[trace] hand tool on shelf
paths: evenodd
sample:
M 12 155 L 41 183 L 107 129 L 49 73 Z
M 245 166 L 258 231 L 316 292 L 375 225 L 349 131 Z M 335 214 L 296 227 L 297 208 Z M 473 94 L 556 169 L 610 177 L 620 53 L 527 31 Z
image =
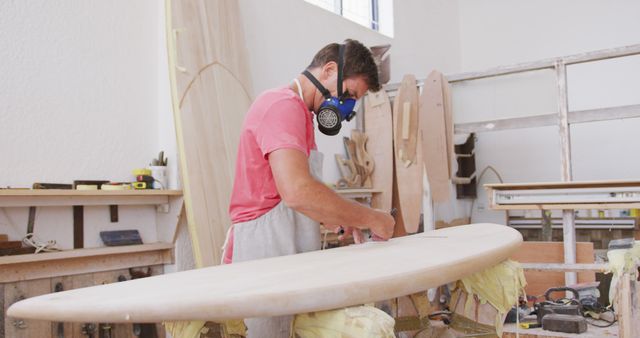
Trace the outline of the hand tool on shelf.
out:
M 150 175 L 137 175 L 136 178 L 136 182 L 132 182 L 132 185 L 134 189 L 152 189 L 153 187 L 154 178 Z
M 164 151 L 160 151 L 158 158 L 154 158 L 150 164 L 152 166 L 166 166 L 168 161 L 166 157 L 164 155 Z
M 587 331 L 587 323 L 582 314 L 582 304 L 580 303 L 578 290 L 568 287 L 549 288 L 544 295 L 545 300 L 534 304 L 534 308 L 537 316 L 537 323 L 542 325 L 543 330 L 578 334 Z M 552 299 L 551 294 L 555 292 L 570 292 L 574 295 L 573 299 L 564 298 Z
M 143 244 L 141 237 L 138 230 L 116 230 L 112 231 L 101 231 L 99 235 L 101 239 L 106 246 L 115 246 L 132 245 Z

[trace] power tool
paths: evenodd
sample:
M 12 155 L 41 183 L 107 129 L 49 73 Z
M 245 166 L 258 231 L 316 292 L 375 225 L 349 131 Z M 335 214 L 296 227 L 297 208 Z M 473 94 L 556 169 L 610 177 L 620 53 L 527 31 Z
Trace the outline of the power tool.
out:
M 579 300 L 579 294 L 577 290 L 568 287 L 549 288 L 545 293 L 545 301 L 533 304 L 537 317 L 537 323 L 541 325 L 544 330 L 568 333 L 584 333 L 587 329 L 587 323 L 582 314 L 582 305 Z M 554 292 L 573 292 L 574 299 L 563 298 L 553 299 L 550 295 Z

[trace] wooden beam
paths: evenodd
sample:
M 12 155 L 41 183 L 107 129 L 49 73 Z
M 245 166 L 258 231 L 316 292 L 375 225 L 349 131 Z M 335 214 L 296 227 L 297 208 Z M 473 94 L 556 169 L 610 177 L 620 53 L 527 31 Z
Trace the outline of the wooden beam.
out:
M 521 263 L 521 265 L 524 270 L 543 271 L 568 272 L 603 272 L 607 270 L 608 266 L 607 264 L 582 264 L 576 263 L 572 264 L 560 263 Z
M 561 165 L 562 169 L 561 176 L 563 181 L 572 181 L 571 145 L 570 129 L 568 119 L 568 93 L 566 67 L 565 63 L 559 60 L 555 65 L 557 80 L 557 97 L 560 140 L 561 142 Z
M 482 71 L 458 73 L 445 76 L 450 83 L 474 80 L 506 75 L 554 68 L 556 63 L 560 61 L 567 65 L 577 64 L 582 63 L 635 55 L 640 54 L 640 44 L 626 46 L 582 53 L 561 57 L 540 60 L 531 62 L 527 62 L 504 66 L 495 67 Z M 384 89 L 388 92 L 396 91 L 399 87 L 398 83 L 384 85 Z M 424 83 L 424 79 L 420 79 L 417 83 L 420 88 Z
M 624 46 L 619 47 L 588 52 L 571 55 L 563 57 L 562 58 L 565 64 L 569 65 L 602 60 L 615 58 L 628 56 L 640 54 L 640 44 L 636 44 L 632 45 Z
M 557 125 L 558 121 L 558 113 L 548 113 L 539 115 L 523 117 L 512 118 L 492 120 L 482 121 L 478 122 L 462 123 L 455 124 L 454 131 L 457 134 L 474 133 L 496 131 L 503 130 L 529 128 Z
M 619 324 L 618 336 L 621 338 L 635 338 L 640 336 L 640 326 L 637 324 L 640 320 L 640 297 L 638 294 L 640 284 L 637 280 L 637 274 L 633 273 L 625 272 L 619 278 L 617 285 L 612 285 L 611 287 L 617 287 L 617 294 L 615 304 L 614 304 Z M 634 269 L 638 269 L 637 265 Z
M 632 45 L 577 54 L 556 58 L 547 59 L 531 62 L 520 63 L 512 65 L 492 68 L 484 71 L 463 73 L 448 75 L 447 78 L 450 82 L 456 82 L 473 80 L 511 74 L 554 68 L 556 62 L 560 61 L 567 65 L 577 64 L 633 55 L 640 54 L 640 44 Z
M 609 49 L 587 52 L 557 58 L 547 59 L 531 62 L 520 63 L 512 65 L 492 68 L 484 71 L 455 74 L 447 76 L 450 82 L 457 82 L 473 80 L 512 74 L 553 68 L 556 62 L 560 61 L 567 65 L 589 62 L 640 54 L 640 44 L 632 45 Z
M 569 124 L 584 123 L 619 119 L 634 118 L 640 117 L 640 105 L 629 105 L 623 106 L 585 110 L 569 112 L 568 115 L 568 120 Z
M 551 126 L 558 125 L 558 112 L 544 113 L 538 115 L 473 122 L 455 124 L 455 133 L 472 133 L 487 132 L 503 130 L 518 129 Z M 573 124 L 613 120 L 640 117 L 640 105 L 629 105 L 627 106 L 622 106 L 585 110 L 568 112 L 568 123 Z

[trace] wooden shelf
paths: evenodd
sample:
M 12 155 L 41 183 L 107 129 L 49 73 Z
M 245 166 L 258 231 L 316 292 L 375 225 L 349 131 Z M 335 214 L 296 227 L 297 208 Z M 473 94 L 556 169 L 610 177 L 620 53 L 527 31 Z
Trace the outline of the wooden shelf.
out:
M 579 181 L 577 182 L 548 182 L 526 183 L 494 184 L 485 185 L 488 195 L 491 209 L 496 210 L 558 210 L 603 209 L 631 209 L 640 208 L 640 181 Z
M 94 205 L 159 205 L 168 203 L 170 197 L 177 197 L 182 196 L 182 191 L 178 190 L 123 190 L 119 191 L 85 190 L 44 189 L 40 190 L 24 189 L 0 189 L 0 207 L 54 206 L 72 206 L 81 205 L 85 206 Z
M 138 267 L 172 263 L 174 245 L 170 243 L 152 243 L 150 244 L 66 250 L 65 251 L 0 257 L 0 271 L 4 271 L 0 276 L 0 283 L 37 279 L 97 272 L 133 267 Z
M 594 203 L 584 204 L 575 203 L 571 204 L 523 204 L 501 205 L 492 204 L 489 209 L 496 210 L 577 210 L 600 209 L 640 209 L 640 203 Z
M 634 217 L 609 217 L 605 218 L 583 217 L 576 217 L 574 221 L 575 227 L 577 229 L 628 229 L 632 230 L 635 229 L 638 223 L 638 218 Z M 543 218 L 509 217 L 507 225 L 517 229 L 542 229 Z M 561 229 L 563 228 L 562 224 L 563 220 L 562 218 L 552 218 L 552 229 Z
M 537 189 L 547 189 L 570 188 L 587 188 L 610 187 L 621 187 L 640 186 L 640 181 L 634 180 L 604 180 L 602 181 L 582 181 L 560 182 L 542 182 L 520 183 L 499 183 L 485 184 L 484 187 L 488 189 L 503 190 Z

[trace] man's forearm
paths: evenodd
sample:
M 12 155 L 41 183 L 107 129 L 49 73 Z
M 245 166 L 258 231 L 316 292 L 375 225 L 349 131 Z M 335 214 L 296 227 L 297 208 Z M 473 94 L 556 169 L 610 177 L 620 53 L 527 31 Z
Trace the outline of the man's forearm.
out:
M 327 186 L 315 180 L 310 180 L 298 186 L 295 193 L 289 200 L 285 200 L 286 204 L 295 210 L 304 214 L 313 219 L 325 224 L 347 226 L 358 228 L 369 228 L 374 215 L 375 211 L 356 202 L 344 198 L 340 196 Z

